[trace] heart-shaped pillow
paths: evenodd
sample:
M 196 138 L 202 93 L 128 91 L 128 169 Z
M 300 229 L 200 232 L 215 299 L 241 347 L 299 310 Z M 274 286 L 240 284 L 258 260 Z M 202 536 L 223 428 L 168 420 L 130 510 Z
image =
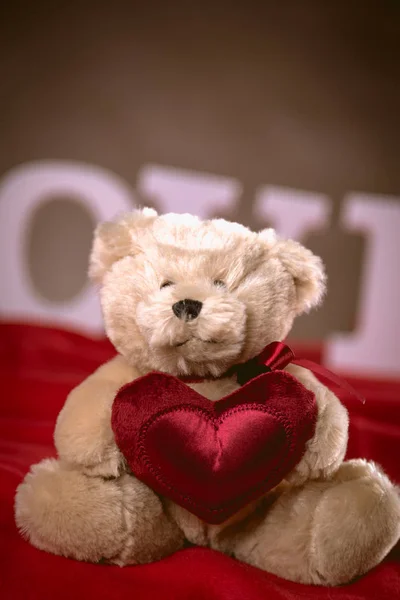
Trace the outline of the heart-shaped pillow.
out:
M 210 401 L 173 376 L 160 373 L 151 373 L 128 384 L 119 391 L 113 404 L 112 425 L 117 444 L 134 474 L 156 492 L 173 500 L 208 523 L 218 524 L 226 520 L 244 506 L 276 486 L 298 463 L 305 450 L 305 445 L 314 433 L 317 410 L 314 394 L 288 373 L 281 371 L 272 371 L 255 378 L 231 394 L 215 402 Z

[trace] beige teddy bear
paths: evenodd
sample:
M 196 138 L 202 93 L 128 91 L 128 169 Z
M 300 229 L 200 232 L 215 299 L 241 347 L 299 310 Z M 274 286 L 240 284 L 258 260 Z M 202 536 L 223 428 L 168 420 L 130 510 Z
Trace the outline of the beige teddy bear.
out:
M 377 466 L 362 459 L 343 462 L 348 436 L 348 415 L 341 402 L 306 369 L 291 365 L 286 369 L 317 397 L 318 417 L 313 437 L 307 443 L 303 457 L 282 483 L 221 525 L 209 525 L 170 500 L 159 496 L 131 474 L 116 444 L 111 426 L 111 411 L 115 395 L 123 385 L 151 371 L 161 371 L 178 377 L 186 374 L 205 378 L 189 385 L 210 400 L 217 400 L 238 388 L 236 376 L 226 376 L 227 369 L 258 355 L 268 343 L 286 338 L 296 316 L 318 304 L 324 294 L 325 278 L 322 261 L 296 242 L 279 240 L 271 228 L 255 234 L 243 226 L 221 220 L 203 221 L 191 215 L 157 215 L 154 210 L 144 209 L 97 227 L 91 258 L 90 277 L 100 285 L 106 333 L 119 353 L 70 393 L 57 421 L 54 437 L 59 459 L 47 459 L 34 466 L 17 491 L 15 506 L 17 526 L 32 544 L 43 550 L 81 560 L 129 565 L 154 561 L 182 548 L 186 542 L 209 547 L 290 580 L 325 585 L 340 585 L 368 571 L 383 559 L 400 537 L 400 502 L 398 491 Z M 188 298 L 194 302 L 177 314 L 171 307 Z

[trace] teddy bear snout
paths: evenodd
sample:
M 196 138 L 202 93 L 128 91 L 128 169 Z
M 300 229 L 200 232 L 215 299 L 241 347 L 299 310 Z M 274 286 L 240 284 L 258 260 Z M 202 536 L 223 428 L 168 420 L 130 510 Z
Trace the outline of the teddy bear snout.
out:
M 196 319 L 200 313 L 203 305 L 200 301 L 189 299 L 184 299 L 173 304 L 172 308 L 173 312 L 179 319 L 183 319 L 189 321 Z

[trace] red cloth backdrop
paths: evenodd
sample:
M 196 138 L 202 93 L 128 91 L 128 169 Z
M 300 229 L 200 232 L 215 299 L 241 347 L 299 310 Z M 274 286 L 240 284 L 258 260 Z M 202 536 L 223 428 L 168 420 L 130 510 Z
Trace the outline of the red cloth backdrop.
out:
M 68 392 L 100 364 L 113 355 L 113 349 L 107 341 L 89 339 L 75 333 L 53 328 L 31 325 L 2 323 L 0 327 L 0 598 L 7 600 L 46 600 L 94 597 L 98 600 L 117 598 L 179 600 L 187 599 L 194 600 L 292 600 L 300 598 L 342 600 L 400 598 L 400 552 L 396 548 L 384 562 L 366 576 L 348 586 L 331 589 L 294 584 L 240 563 L 219 553 L 203 548 L 189 548 L 159 562 L 148 565 L 123 568 L 86 564 L 44 553 L 32 547 L 19 536 L 13 520 L 13 499 L 16 488 L 31 464 L 55 453 L 52 438 L 55 420 Z M 367 399 L 366 405 L 341 394 L 342 401 L 347 405 L 351 415 L 349 457 L 361 456 L 378 461 L 393 479 L 400 483 L 400 466 L 398 458 L 400 443 L 400 383 L 366 379 L 349 380 Z

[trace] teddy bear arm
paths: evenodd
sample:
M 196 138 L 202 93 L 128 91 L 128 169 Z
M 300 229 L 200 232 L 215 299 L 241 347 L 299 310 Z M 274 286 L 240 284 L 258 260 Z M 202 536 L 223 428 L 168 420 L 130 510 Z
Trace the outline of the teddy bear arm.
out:
M 123 470 L 124 460 L 115 443 L 113 432 L 111 426 L 111 411 L 114 398 L 120 387 L 134 379 L 137 375 L 121 356 L 117 356 L 103 365 L 70 393 L 63 408 L 58 416 L 54 436 L 55 443 L 60 459 L 69 463 L 83 467 L 88 475 L 97 475 L 105 477 L 116 476 Z
M 332 476 L 342 464 L 347 447 L 348 435 L 348 415 L 347 411 L 335 394 L 317 380 L 315 376 L 307 369 L 295 365 L 291 365 L 286 369 L 301 382 L 304 386 L 315 394 L 318 410 L 318 415 L 314 435 L 307 443 L 305 452 L 301 460 L 286 479 L 292 483 L 300 485 L 309 479 L 324 479 Z

